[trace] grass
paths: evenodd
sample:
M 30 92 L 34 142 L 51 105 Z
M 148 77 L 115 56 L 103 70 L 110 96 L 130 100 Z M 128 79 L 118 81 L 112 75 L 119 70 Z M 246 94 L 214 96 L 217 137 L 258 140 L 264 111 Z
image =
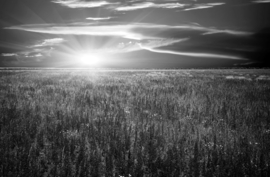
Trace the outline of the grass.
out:
M 166 71 L 90 71 L 65 70 L 48 71 L 38 71 L 16 72 L 1 71 L 0 79 L 0 176 L 128 176 L 137 177 L 167 176 L 270 176 L 270 80 L 246 80 L 226 79 L 226 75 L 248 74 L 259 75 L 270 74 L 265 71 L 246 71 L 220 70 L 198 71 L 194 70 Z

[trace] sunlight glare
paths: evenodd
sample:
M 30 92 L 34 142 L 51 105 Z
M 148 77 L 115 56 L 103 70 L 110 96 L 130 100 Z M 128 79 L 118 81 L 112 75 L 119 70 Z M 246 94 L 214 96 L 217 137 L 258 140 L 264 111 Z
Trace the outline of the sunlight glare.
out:
M 86 53 L 79 55 L 79 63 L 84 66 L 92 67 L 96 67 L 99 66 L 101 58 L 100 55 L 92 53 Z

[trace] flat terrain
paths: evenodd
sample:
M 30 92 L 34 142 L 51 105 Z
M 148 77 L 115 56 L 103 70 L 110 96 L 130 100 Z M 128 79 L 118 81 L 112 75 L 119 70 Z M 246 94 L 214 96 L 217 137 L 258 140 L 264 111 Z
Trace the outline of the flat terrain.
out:
M 123 70 L 119 71 L 101 70 L 81 70 L 0 70 L 0 176 L 131 176 L 232 176 L 270 176 L 270 70 L 143 70 L 139 71 Z

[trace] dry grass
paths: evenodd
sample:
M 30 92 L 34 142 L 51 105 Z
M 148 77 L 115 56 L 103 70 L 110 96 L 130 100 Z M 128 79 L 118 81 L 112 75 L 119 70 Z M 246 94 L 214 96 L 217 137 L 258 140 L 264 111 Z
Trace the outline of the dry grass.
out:
M 232 71 L 149 71 L 139 72 L 133 71 L 105 72 L 67 71 L 41 71 L 17 72 L 13 74 L 0 72 L 0 160 L 0 176 L 133 176 L 235 176 L 270 176 L 270 82 L 266 80 L 240 80 L 226 79 L 225 75 L 232 75 Z

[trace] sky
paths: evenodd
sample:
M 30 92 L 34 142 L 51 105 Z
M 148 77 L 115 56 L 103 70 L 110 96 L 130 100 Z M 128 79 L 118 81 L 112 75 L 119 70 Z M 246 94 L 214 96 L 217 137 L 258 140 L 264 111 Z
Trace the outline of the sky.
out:
M 270 0 L 143 0 L 23 0 L 0 0 L 0 67 L 78 67 L 131 68 L 174 68 L 205 68 L 226 67 L 269 66 L 270 24 L 269 16 L 270 8 Z

